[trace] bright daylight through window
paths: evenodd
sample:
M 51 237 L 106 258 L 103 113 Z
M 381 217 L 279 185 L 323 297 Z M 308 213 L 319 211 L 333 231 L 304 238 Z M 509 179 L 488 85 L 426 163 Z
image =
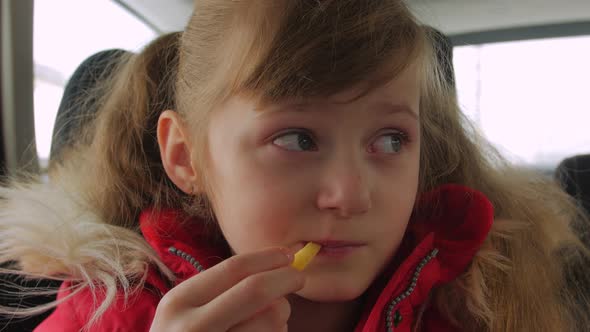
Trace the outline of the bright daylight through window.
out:
M 156 33 L 137 18 L 114 2 L 109 0 L 46 0 L 34 2 L 34 38 L 33 36 L 35 83 L 34 88 L 35 130 L 37 151 L 42 165 L 45 165 L 49 156 L 53 126 L 65 84 L 80 63 L 91 55 L 104 50 L 115 48 L 137 51 L 156 36 Z
M 516 162 L 540 168 L 552 168 L 564 158 L 583 153 L 590 153 L 590 99 L 587 94 L 590 83 L 590 36 L 512 42 L 456 47 L 454 51 L 454 63 L 457 80 L 459 101 L 465 113 L 475 121 L 486 137 L 510 159 Z
M 454 51 L 454 62 L 457 80 L 459 100 L 463 109 L 476 123 L 485 135 L 490 140 L 513 161 L 543 168 L 551 168 L 564 158 L 576 154 L 590 152 L 590 130 L 586 129 L 590 121 L 590 101 L 586 91 L 590 83 L 590 36 L 586 36 L 488 44 L 456 47 Z M 35 2 L 34 23 L 35 103 L 35 125 L 37 150 L 42 163 L 46 163 L 49 153 L 54 120 L 66 81 L 80 63 L 94 53 L 113 48 L 119 48 L 136 51 L 156 36 L 155 32 L 145 25 L 136 17 L 111 0 L 48 0 Z

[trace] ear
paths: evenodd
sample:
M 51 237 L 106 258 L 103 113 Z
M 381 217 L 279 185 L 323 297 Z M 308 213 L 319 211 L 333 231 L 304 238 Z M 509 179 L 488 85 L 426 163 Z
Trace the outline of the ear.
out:
M 159 116 L 157 131 L 157 137 L 160 150 L 161 159 L 165 170 L 169 178 L 179 189 L 188 194 L 192 194 L 199 189 L 193 187 L 197 185 L 197 174 L 195 169 L 192 164 L 191 152 L 193 147 L 187 133 L 185 122 L 178 113 L 171 110 L 166 110 Z

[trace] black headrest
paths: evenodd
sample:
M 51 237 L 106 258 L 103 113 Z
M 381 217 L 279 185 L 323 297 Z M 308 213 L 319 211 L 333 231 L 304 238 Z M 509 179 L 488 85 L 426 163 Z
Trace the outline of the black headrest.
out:
M 71 142 L 76 141 L 76 136 L 79 129 L 93 118 L 98 108 L 96 97 L 92 91 L 96 87 L 97 83 L 105 79 L 112 74 L 113 70 L 116 67 L 117 59 L 131 52 L 119 49 L 112 49 L 97 53 L 88 58 L 81 64 L 78 67 L 66 85 L 64 92 L 57 114 L 53 130 L 53 135 L 50 153 L 50 161 L 58 158 L 64 148 L 69 146 Z
M 433 40 L 437 58 L 441 66 L 443 71 L 444 77 L 447 82 L 451 87 L 455 87 L 455 79 L 453 61 L 453 45 L 451 39 L 440 31 L 430 26 L 426 26 L 426 29 L 431 36 Z
M 561 162 L 557 168 L 555 176 L 561 184 L 566 192 L 577 199 L 585 209 L 586 211 L 590 213 L 590 154 L 580 155 L 568 158 Z

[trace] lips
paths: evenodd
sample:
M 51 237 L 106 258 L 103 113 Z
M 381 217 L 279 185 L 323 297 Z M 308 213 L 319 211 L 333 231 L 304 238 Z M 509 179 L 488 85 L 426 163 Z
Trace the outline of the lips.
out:
M 321 245 L 322 246 L 318 255 L 323 257 L 330 258 L 343 258 L 354 252 L 358 249 L 367 245 L 363 242 L 354 241 L 334 240 L 312 240 L 310 241 L 300 242 L 296 247 L 297 250 L 301 248 L 308 242 L 313 242 Z
M 319 244 L 324 248 L 329 248 L 329 249 L 333 248 L 354 247 L 358 247 L 366 245 L 366 244 L 361 242 L 347 241 L 342 241 L 327 240 L 323 241 L 311 241 Z

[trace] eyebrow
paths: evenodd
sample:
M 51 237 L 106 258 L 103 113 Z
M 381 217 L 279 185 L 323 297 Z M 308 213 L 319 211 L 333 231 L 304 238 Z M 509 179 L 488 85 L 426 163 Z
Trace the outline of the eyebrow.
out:
M 376 110 L 377 113 L 384 116 L 388 115 L 399 114 L 404 114 L 408 115 L 415 120 L 419 121 L 419 117 L 417 113 L 409 106 L 405 104 L 394 104 L 386 102 L 378 102 L 370 105 L 370 110 Z M 304 112 L 308 111 L 310 106 L 318 105 L 317 103 L 311 102 L 304 102 L 299 101 L 295 102 L 288 102 L 277 105 L 273 107 L 270 107 L 271 113 L 278 110 L 287 110 L 297 112 Z
M 411 107 L 407 105 L 403 104 L 393 104 L 384 102 L 382 103 L 377 103 L 373 105 L 378 111 L 380 113 L 384 115 L 397 114 L 406 114 L 410 116 L 416 120 L 420 120 L 417 112 L 413 111 Z

